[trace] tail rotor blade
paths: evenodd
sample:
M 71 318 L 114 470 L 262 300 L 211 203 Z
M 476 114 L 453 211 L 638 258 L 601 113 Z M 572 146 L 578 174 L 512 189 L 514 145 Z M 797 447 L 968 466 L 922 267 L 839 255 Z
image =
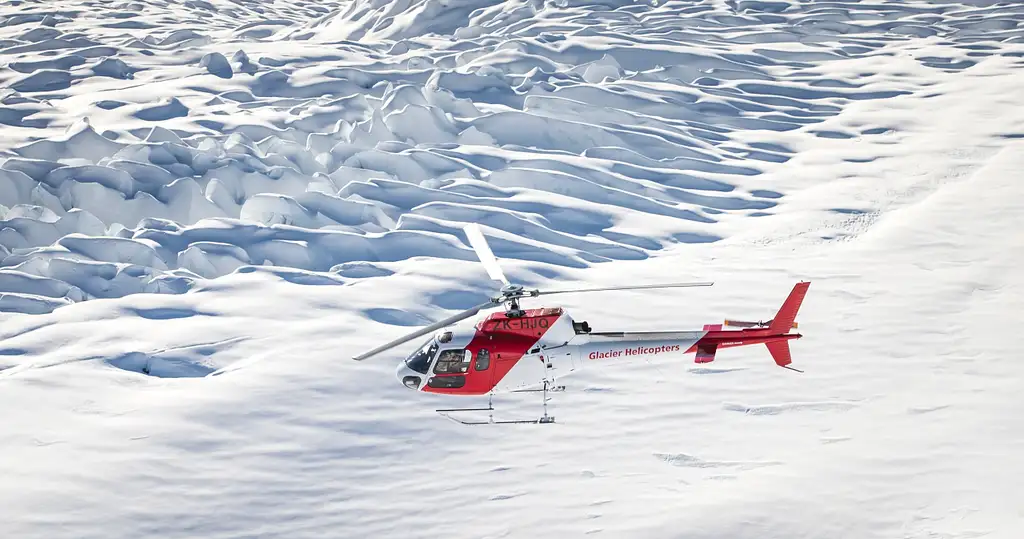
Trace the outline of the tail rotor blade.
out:
M 726 319 L 723 323 L 724 326 L 747 328 L 762 327 L 767 327 L 772 321 L 746 321 Z
M 544 291 L 535 291 L 532 295 L 536 296 L 569 293 L 624 290 L 643 289 L 675 288 L 688 287 L 701 287 L 712 286 L 714 282 L 690 282 L 688 283 L 674 283 L 660 284 L 620 286 L 575 289 Z
M 487 272 L 492 279 L 500 281 L 506 285 L 510 284 L 503 272 L 494 255 L 486 241 L 478 224 L 472 223 L 464 228 L 471 245 L 477 253 L 478 257 L 483 264 Z
M 378 354 L 384 351 L 407 342 L 418 337 L 429 334 L 442 328 L 473 316 L 482 310 L 497 304 L 493 301 L 489 301 L 427 326 L 376 348 L 370 351 L 354 357 L 352 359 L 357 361 L 361 361 Z

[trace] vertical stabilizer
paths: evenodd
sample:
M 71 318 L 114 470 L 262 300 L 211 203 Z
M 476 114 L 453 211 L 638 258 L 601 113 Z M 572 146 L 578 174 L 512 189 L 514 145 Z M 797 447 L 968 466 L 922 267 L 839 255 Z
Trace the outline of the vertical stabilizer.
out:
M 698 344 L 694 362 L 700 364 L 705 363 L 709 363 L 714 361 L 717 349 L 717 344 L 711 343 L 713 344 Z
M 788 341 L 782 340 L 783 341 L 778 341 L 766 343 L 769 352 L 778 366 L 783 367 L 788 366 L 792 361 L 790 349 Z
M 772 332 L 781 334 L 786 333 L 793 327 L 799 309 L 806 294 L 810 283 L 808 282 L 801 282 L 796 284 L 778 312 L 771 322 L 769 328 Z M 788 358 L 788 344 L 787 347 L 787 356 Z

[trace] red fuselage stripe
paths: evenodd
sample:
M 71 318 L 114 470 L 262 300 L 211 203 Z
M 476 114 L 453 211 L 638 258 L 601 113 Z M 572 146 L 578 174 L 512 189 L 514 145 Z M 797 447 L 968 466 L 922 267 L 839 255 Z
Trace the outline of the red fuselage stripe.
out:
M 478 324 L 476 334 L 466 349 L 470 351 L 474 359 L 467 373 L 459 375 L 436 375 L 432 373 L 427 376 L 465 376 L 465 384 L 456 388 L 437 388 L 424 386 L 422 391 L 434 393 L 466 395 L 482 395 L 491 391 L 541 338 L 544 334 L 562 316 L 562 309 L 529 309 L 520 317 L 510 317 L 505 313 L 494 313 Z M 478 353 L 483 349 L 487 349 L 489 357 L 488 365 L 482 370 L 476 370 Z

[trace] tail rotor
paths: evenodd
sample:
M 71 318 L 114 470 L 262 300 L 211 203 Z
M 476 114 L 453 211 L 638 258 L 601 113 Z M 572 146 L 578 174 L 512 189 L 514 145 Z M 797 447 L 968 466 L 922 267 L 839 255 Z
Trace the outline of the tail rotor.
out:
M 790 333 L 790 329 L 799 328 L 795 320 L 810 283 L 802 281 L 796 284 L 774 317 L 766 321 L 724 320 L 722 325 L 746 329 L 750 329 L 754 339 L 759 339 L 764 343 L 773 359 L 778 366 L 799 372 L 801 371 L 790 366 L 792 359 L 789 340 L 798 339 L 802 336 L 798 333 Z
M 773 320 L 752 322 L 754 321 L 743 321 L 726 319 L 723 323 L 724 326 L 746 328 L 767 328 L 771 325 Z M 799 324 L 794 321 L 791 326 L 791 329 L 797 329 Z

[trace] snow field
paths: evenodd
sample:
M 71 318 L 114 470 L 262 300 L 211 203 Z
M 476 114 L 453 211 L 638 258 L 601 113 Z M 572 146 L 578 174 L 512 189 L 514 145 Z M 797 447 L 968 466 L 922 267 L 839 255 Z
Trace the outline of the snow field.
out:
M 1023 523 L 1024 430 L 1018 425 L 1021 370 L 1013 327 L 1021 318 L 1021 172 L 1024 168 L 1020 6 L 990 2 L 561 2 L 432 1 L 324 3 L 147 2 L 105 4 L 12 2 L 0 12 L 0 283 L 1 535 L 8 537 L 424 537 L 907 538 L 1015 538 Z M 812 280 L 792 354 L 803 375 L 776 368 L 763 348 L 728 351 L 706 366 L 676 361 L 611 366 L 582 373 L 551 403 L 558 424 L 537 428 L 465 428 L 432 413 L 452 400 L 410 392 L 394 379 L 394 365 L 407 349 L 359 364 L 350 356 L 479 301 L 495 290 L 460 230 L 478 221 L 511 280 L 546 287 L 712 279 L 713 289 L 565 296 L 560 303 L 598 330 L 697 328 L 723 319 L 770 317 L 795 281 Z M 534 416 L 540 401 L 508 396 L 495 399 L 503 416 Z

